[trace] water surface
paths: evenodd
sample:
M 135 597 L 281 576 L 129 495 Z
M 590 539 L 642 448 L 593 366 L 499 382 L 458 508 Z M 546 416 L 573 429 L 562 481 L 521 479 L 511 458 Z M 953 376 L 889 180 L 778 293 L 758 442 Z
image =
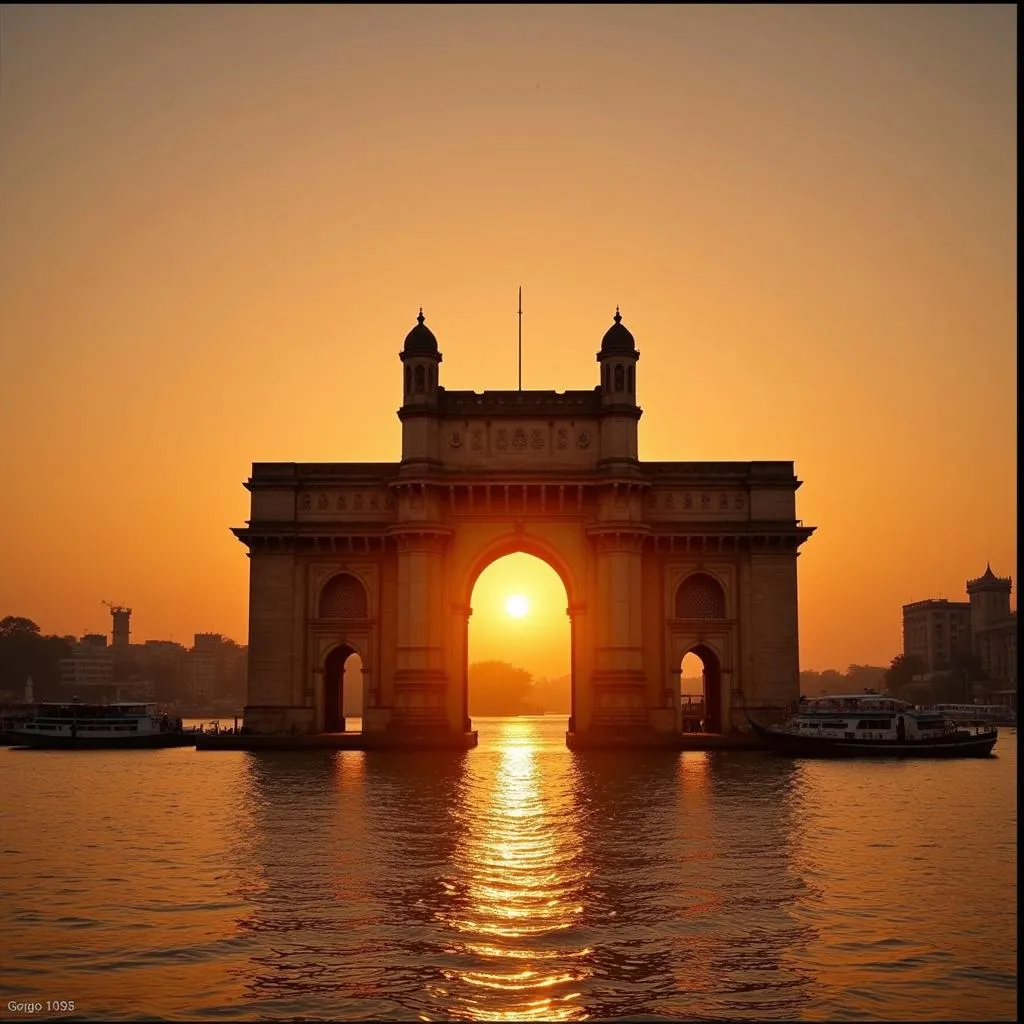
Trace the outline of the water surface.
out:
M 538 1021 L 642 1016 L 678 1020 L 1013 1020 L 1016 1012 L 1016 733 L 1003 730 L 993 759 L 940 762 L 798 762 L 757 753 L 573 753 L 564 748 L 564 718 L 477 719 L 481 746 L 466 753 L 310 752 L 254 754 L 187 750 L 53 752 L 0 749 L 0 946 L 4 947 L 3 1000 L 75 1000 L 77 1016 L 92 1019 L 438 1019 Z

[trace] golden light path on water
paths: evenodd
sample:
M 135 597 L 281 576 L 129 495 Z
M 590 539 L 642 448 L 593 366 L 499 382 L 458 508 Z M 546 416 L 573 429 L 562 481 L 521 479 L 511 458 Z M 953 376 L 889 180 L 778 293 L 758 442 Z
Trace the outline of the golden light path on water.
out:
M 529 720 L 506 720 L 495 755 L 499 761 L 492 772 L 469 781 L 487 793 L 473 792 L 457 813 L 462 825 L 452 862 L 454 874 L 446 884 L 456 908 L 443 916 L 455 935 L 453 951 L 473 966 L 443 972 L 454 987 L 436 987 L 435 994 L 442 1002 L 450 999 L 452 1016 L 483 1021 L 556 1021 L 584 1019 L 579 983 L 591 973 L 586 960 L 592 951 L 568 934 L 582 911 L 581 896 L 586 873 L 581 865 L 582 839 L 574 823 L 564 774 L 542 776 L 539 769 L 537 731 Z

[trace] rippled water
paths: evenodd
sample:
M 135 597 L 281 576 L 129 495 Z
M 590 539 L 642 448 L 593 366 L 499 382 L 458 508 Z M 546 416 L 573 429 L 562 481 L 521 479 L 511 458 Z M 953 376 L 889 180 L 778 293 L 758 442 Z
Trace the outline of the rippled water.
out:
M 753 753 L 577 754 L 564 748 L 564 718 L 479 720 L 480 747 L 463 754 L 414 753 L 50 752 L 0 749 L 3 1001 L 75 1000 L 75 1016 L 94 1019 L 358 1019 L 572 1020 L 589 1018 L 738 1019 L 1012 1020 L 1016 1013 L 1016 734 L 1003 730 L 993 759 L 942 762 L 804 763 Z

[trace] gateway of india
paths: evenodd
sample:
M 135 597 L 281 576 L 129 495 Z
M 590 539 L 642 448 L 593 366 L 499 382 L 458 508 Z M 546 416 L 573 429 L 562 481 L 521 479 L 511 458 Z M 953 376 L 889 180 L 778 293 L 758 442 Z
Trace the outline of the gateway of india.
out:
M 571 711 L 566 739 L 570 746 L 682 744 L 681 662 L 690 651 L 702 661 L 705 687 L 704 732 L 726 734 L 746 730 L 744 710 L 775 710 L 799 698 L 797 549 L 815 531 L 796 518 L 793 462 L 643 462 L 638 457 L 637 347 L 618 310 L 601 342 L 595 388 L 575 391 L 448 391 L 440 383 L 441 350 L 421 311 L 402 348 L 401 461 L 388 463 L 254 463 L 246 487 L 251 493 L 250 519 L 233 533 L 247 546 L 250 561 L 248 679 L 245 732 L 256 734 L 312 734 L 344 731 L 341 693 L 346 659 L 357 652 L 363 665 L 363 745 L 474 745 L 477 739 L 468 714 L 468 643 L 472 590 L 481 571 L 501 556 L 525 551 L 555 569 L 565 586 L 571 630 Z

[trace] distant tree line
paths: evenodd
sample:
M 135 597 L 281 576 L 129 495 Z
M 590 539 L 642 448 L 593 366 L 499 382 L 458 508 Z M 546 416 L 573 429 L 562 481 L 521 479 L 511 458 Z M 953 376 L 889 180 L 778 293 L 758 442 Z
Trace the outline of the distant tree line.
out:
M 800 688 L 803 696 L 812 697 L 827 694 L 873 692 L 886 693 L 897 698 L 920 704 L 970 702 L 973 684 L 984 680 L 985 676 L 979 658 L 971 652 L 953 652 L 949 664 L 939 671 L 929 673 L 927 666 L 918 658 L 912 655 L 897 654 L 888 667 L 850 664 L 845 674 L 831 668 L 823 671 L 804 671 L 800 673 Z
M 802 696 L 815 697 L 824 694 L 861 693 L 867 690 L 882 691 L 887 668 L 868 665 L 850 664 L 845 674 L 832 668 L 821 671 L 809 670 L 800 672 L 800 689 Z
M 15 699 L 22 699 L 27 679 L 32 678 L 34 691 L 37 696 L 42 692 L 53 692 L 60 687 L 60 660 L 71 655 L 71 647 L 63 637 L 42 634 L 39 626 L 32 619 L 16 616 L 7 616 L 0 620 L 0 690 Z
M 885 689 L 889 694 L 914 703 L 970 703 L 973 697 L 973 684 L 984 681 L 986 677 L 979 657 L 972 652 L 958 651 L 952 653 L 948 666 L 930 674 L 926 665 L 918 658 L 912 655 L 896 655 L 886 673 Z
M 534 679 L 529 671 L 498 660 L 472 663 L 469 667 L 469 715 L 490 716 L 552 714 L 570 714 L 570 677 L 565 676 L 554 679 Z

